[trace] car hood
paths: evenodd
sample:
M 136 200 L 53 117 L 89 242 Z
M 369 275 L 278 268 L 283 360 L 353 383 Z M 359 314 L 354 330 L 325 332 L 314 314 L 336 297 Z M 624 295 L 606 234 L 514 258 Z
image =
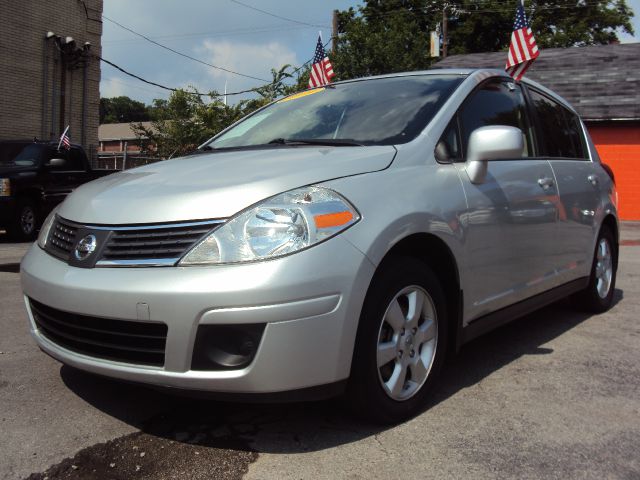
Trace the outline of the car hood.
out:
M 64 218 L 81 223 L 115 225 L 226 218 L 261 200 L 298 187 L 333 179 L 385 169 L 392 163 L 396 150 L 391 146 L 341 147 L 327 147 L 305 146 L 220 152 L 201 154 L 161 162 L 108 176 L 83 185 L 72 193 L 63 204 L 59 213 Z

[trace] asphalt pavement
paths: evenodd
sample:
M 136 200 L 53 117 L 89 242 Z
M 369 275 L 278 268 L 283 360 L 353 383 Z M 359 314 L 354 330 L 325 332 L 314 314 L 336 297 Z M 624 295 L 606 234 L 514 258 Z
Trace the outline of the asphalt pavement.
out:
M 598 317 L 573 311 L 567 302 L 559 302 L 471 342 L 446 366 L 439 388 L 423 413 L 412 420 L 388 429 L 364 424 L 353 417 L 338 401 L 276 405 L 232 404 L 174 397 L 163 392 L 94 376 L 64 366 L 40 352 L 30 338 L 19 283 L 18 264 L 28 245 L 8 243 L 0 233 L 0 478 L 5 479 L 219 479 L 246 479 L 533 478 L 640 479 L 640 307 L 640 224 L 624 224 L 615 307 Z

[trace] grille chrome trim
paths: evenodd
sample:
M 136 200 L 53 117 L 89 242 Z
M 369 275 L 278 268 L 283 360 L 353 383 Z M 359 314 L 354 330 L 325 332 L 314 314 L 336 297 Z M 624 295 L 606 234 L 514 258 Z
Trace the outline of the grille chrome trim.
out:
M 120 231 L 135 230 L 147 230 L 165 228 L 190 227 L 197 226 L 203 226 L 210 225 L 214 226 L 217 224 L 224 223 L 226 219 L 215 219 L 211 220 L 193 221 L 182 222 L 151 224 L 145 224 L 125 226 L 116 226 L 102 225 L 98 224 L 94 225 L 88 224 L 83 226 L 86 228 L 96 230 Z M 73 224 L 75 222 L 67 222 Z
M 129 260 L 100 260 L 96 263 L 96 267 L 166 267 L 175 265 L 176 263 L 181 257 L 175 257 L 177 258 L 172 258 Z

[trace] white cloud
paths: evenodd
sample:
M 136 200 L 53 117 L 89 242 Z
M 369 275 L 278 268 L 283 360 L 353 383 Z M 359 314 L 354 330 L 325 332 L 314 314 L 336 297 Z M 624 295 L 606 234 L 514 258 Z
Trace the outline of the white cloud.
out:
M 227 69 L 266 80 L 271 80 L 270 72 L 273 67 L 277 69 L 286 64 L 297 65 L 298 61 L 295 52 L 278 41 L 272 41 L 265 44 L 205 40 L 200 49 L 211 64 L 223 66 Z M 218 69 L 210 69 L 210 75 L 215 79 L 233 79 L 234 83 L 241 80 L 243 84 L 249 83 L 254 84 L 261 81 L 237 76 Z

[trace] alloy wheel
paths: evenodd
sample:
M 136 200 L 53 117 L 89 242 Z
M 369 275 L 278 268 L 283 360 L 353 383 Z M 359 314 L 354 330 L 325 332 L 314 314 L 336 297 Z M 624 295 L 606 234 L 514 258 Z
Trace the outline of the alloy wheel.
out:
M 412 397 L 421 389 L 428 377 L 435 357 L 438 334 L 436 309 L 431 297 L 421 286 L 411 285 L 398 292 L 387 307 L 379 331 L 376 357 L 378 370 L 378 376 L 385 393 L 395 401 L 404 401 Z

